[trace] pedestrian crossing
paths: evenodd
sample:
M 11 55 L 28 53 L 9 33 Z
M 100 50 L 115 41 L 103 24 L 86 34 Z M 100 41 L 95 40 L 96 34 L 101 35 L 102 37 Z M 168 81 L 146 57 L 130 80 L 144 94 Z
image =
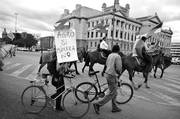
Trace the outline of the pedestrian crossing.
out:
M 175 79 L 172 77 L 171 79 L 169 75 L 169 77 L 164 77 L 158 81 L 153 79 L 149 84 L 151 87 L 151 89 L 141 88 L 139 90 L 135 91 L 134 96 L 133 98 L 139 100 L 143 100 L 154 103 L 159 104 L 174 106 L 176 106 L 180 107 L 180 79 Z M 18 79 L 33 80 L 37 78 L 37 73 L 39 66 L 40 65 L 34 64 L 29 64 L 17 63 L 9 61 L 7 62 L 5 62 L 5 66 L 3 67 L 4 71 L 2 73 L 15 77 Z M 128 78 L 128 75 L 126 74 L 122 76 L 124 77 L 122 78 Z M 83 77 L 80 74 L 79 78 Z M 83 75 L 87 75 L 87 73 L 85 74 L 81 74 Z M 22 75 L 22 74 L 26 74 L 27 75 Z M 78 83 L 80 83 L 79 81 Z

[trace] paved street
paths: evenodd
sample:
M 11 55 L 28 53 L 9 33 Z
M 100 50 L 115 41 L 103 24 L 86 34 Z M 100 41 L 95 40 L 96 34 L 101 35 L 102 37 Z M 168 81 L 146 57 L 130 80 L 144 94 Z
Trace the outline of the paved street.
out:
M 150 89 L 146 89 L 144 86 L 137 90 L 134 95 L 132 99 L 129 103 L 122 105 L 118 105 L 122 110 L 122 112 L 114 114 L 111 113 L 111 104 L 109 103 L 103 107 L 102 107 L 100 111 L 101 115 L 96 115 L 91 104 L 91 108 L 89 112 L 84 118 L 85 119 L 145 119 L 179 119 L 180 115 L 180 76 L 179 72 L 180 68 L 180 65 L 173 65 L 166 69 L 164 75 L 162 79 L 155 79 L 150 75 L 149 81 Z M 36 74 L 39 66 L 39 60 L 40 52 L 17 52 L 17 56 L 12 58 L 7 58 L 4 60 L 5 66 L 3 67 L 4 71 L 0 73 L 0 119 L 50 119 L 50 118 L 54 119 L 58 118 L 62 119 L 66 119 L 69 117 L 63 112 L 59 113 L 52 110 L 48 108 L 39 115 L 28 115 L 23 113 L 23 109 L 20 103 L 20 96 L 24 88 L 29 85 L 29 80 L 36 78 Z M 82 73 L 81 70 L 84 63 L 78 63 L 78 69 L 81 75 L 77 76 L 74 82 L 76 85 L 84 81 L 94 81 L 87 75 L 88 67 L 85 71 L 85 73 Z M 134 81 L 137 83 L 142 83 L 143 79 L 141 74 L 135 74 Z M 127 71 L 122 76 L 123 81 L 129 82 Z M 102 71 L 103 66 L 96 64 L 94 69 Z M 104 78 L 99 73 L 99 77 L 101 82 L 105 82 Z M 46 67 L 41 72 L 47 72 Z

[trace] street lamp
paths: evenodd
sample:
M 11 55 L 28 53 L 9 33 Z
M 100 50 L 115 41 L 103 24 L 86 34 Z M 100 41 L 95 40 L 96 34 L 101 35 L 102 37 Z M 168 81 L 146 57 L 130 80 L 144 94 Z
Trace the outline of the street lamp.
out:
M 113 12 L 112 25 L 112 35 L 111 48 L 112 50 L 113 45 L 114 35 L 115 31 L 114 27 L 115 19 L 115 15 L 114 15 L 116 11 L 115 6 L 114 4 L 113 8 Z
M 17 19 L 18 13 L 14 13 L 15 17 L 15 33 L 17 33 Z

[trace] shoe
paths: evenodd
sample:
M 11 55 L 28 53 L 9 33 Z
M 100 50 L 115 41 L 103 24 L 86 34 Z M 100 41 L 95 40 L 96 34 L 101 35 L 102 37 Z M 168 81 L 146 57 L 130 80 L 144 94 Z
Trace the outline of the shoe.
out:
M 94 109 L 96 114 L 101 114 L 99 113 L 100 107 L 98 104 L 93 104 Z
M 113 110 L 112 108 L 112 113 L 121 112 L 122 110 L 118 108 L 114 108 Z

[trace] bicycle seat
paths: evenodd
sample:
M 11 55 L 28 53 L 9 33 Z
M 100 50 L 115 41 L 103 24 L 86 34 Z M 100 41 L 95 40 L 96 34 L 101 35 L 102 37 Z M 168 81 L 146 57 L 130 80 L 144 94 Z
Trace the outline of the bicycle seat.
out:
M 93 71 L 95 72 L 90 72 L 89 74 L 90 76 L 95 75 L 101 71 Z

